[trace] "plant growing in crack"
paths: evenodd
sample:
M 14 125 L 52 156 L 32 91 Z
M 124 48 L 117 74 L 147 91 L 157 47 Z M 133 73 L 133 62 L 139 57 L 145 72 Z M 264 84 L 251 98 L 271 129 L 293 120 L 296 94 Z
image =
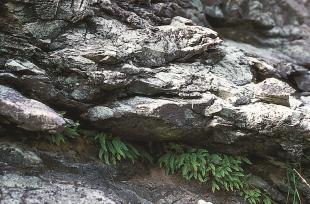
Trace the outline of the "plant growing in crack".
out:
M 113 164 L 115 165 L 118 161 L 125 160 L 130 160 L 134 163 L 135 160 L 146 160 L 150 162 L 154 161 L 153 160 L 152 156 L 146 151 L 139 147 L 127 142 L 123 142 L 120 138 L 116 137 L 108 137 L 106 134 L 100 133 L 95 136 L 96 141 L 97 140 L 98 140 L 100 145 L 99 158 L 107 164 Z
M 187 180 L 195 179 L 202 183 L 210 182 L 212 192 L 223 190 L 237 192 L 244 198 L 244 200 L 251 204 L 263 203 L 264 204 L 271 204 L 272 202 L 267 193 L 249 184 L 247 181 L 248 176 L 242 167 L 242 164 L 252 164 L 247 158 L 239 156 L 233 156 L 222 154 L 212 154 L 203 148 L 197 148 L 179 144 L 169 143 L 166 147 L 164 153 L 159 157 L 158 162 L 160 166 L 164 168 L 167 174 L 173 174 L 177 173 Z M 154 159 L 150 153 L 143 148 L 139 146 L 123 140 L 118 137 L 113 137 L 103 133 L 99 133 L 95 131 L 87 131 L 79 130 L 79 122 L 66 125 L 64 132 L 51 137 L 51 142 L 57 145 L 64 144 L 69 138 L 73 139 L 82 136 L 86 139 L 94 142 L 98 140 L 100 146 L 98 157 L 105 163 L 114 165 L 123 160 L 129 160 L 134 163 L 137 160 L 143 160 L 152 163 Z M 291 174 L 288 177 L 294 188 L 288 194 L 293 196 L 294 204 L 299 204 L 300 198 L 296 185 L 296 173 L 294 178 Z
M 286 203 L 298 204 L 302 204 L 301 197 L 299 192 L 299 188 L 301 184 L 302 181 L 310 188 L 309 184 L 307 182 L 296 169 L 297 168 L 300 172 L 301 167 L 299 163 L 287 163 L 286 168 L 286 176 L 287 176 L 286 180 L 288 187 L 288 189 Z
M 69 138 L 73 139 L 78 137 L 81 135 L 78 133 L 79 127 L 80 125 L 78 121 L 77 122 L 71 123 L 66 124 L 63 132 L 52 135 L 49 139 L 51 144 L 61 145 L 66 143 L 68 139 Z
M 179 173 L 183 177 L 188 180 L 194 179 L 203 183 L 210 182 L 212 191 L 214 192 L 222 189 L 228 191 L 237 191 L 245 200 L 251 204 L 261 203 L 267 204 L 271 204 L 272 202 L 268 195 L 257 188 L 247 183 L 247 176 L 241 165 L 243 163 L 252 164 L 246 157 L 235 157 L 223 154 L 210 154 L 206 149 L 189 147 L 184 145 L 170 144 L 166 153 L 159 158 L 159 163 L 161 167 L 165 168 L 166 173 L 169 174 Z

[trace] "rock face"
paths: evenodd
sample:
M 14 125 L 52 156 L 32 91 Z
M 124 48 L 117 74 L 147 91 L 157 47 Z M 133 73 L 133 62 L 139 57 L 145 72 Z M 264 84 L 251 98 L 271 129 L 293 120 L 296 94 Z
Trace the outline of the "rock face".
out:
M 148 141 L 181 141 L 202 145 L 220 152 L 245 153 L 266 157 L 270 156 L 306 160 L 306 155 L 310 150 L 310 4 L 309 0 L 190 0 L 156 0 L 149 1 L 127 0 L 36 0 L 0 1 L 0 128 L 10 132 L 14 126 L 33 132 L 61 132 L 66 122 L 55 110 L 66 111 L 68 115 L 82 122 L 86 128 L 107 132 L 131 140 Z M 49 184 L 34 177 L 27 177 L 25 181 L 36 184 L 20 185 L 8 182 L 13 178 L 21 179 L 15 174 L 0 177 L 6 201 L 11 202 L 6 189 L 16 185 L 16 194 L 21 195 L 39 184 L 39 190 L 28 193 L 27 202 L 36 202 L 40 191 L 52 200 L 39 199 L 39 202 L 52 202 L 66 194 L 63 202 L 89 200 L 95 202 L 118 203 L 120 198 L 115 195 L 111 196 L 84 186 L 76 188 L 79 195 L 84 195 L 83 199 L 79 200 L 73 192 L 76 187 L 72 184 L 65 186 L 59 183 Z M 0 152 L 20 153 L 19 158 L 30 159 L 22 149 L 0 147 Z M 166 198 L 148 199 L 153 202 L 163 199 L 161 203 L 174 202 Z M 40 164 L 39 160 L 31 160 L 35 166 Z M 56 199 L 49 196 L 56 193 Z
M 308 60 L 309 24 L 308 2 L 301 2 L 297 5 L 291 1 L 211 1 L 160 1 L 145 3 L 138 1 L 63 1 L 11 1 L 3 6 L 6 11 L 1 14 L 0 51 L 0 79 L 2 95 L 1 117 L 26 129 L 35 131 L 55 130 L 64 125 L 64 120 L 50 109 L 38 107 L 38 102 L 25 99 L 7 86 L 13 88 L 52 107 L 67 111 L 99 130 L 111 132 L 115 135 L 137 140 L 180 140 L 212 145 L 222 144 L 225 150 L 251 152 L 250 144 L 265 142 L 269 144 L 262 149 L 254 149 L 264 154 L 275 147 L 293 157 L 301 157 L 309 147 L 310 130 L 309 105 L 302 97 L 307 97 L 309 89 L 309 64 Z M 216 32 L 209 28 L 210 24 L 227 39 L 221 40 Z M 11 107 L 18 110 L 18 114 L 12 111 Z M 6 99 L 15 94 L 15 99 Z M 19 106 L 18 100 L 25 100 Z M 270 12 L 276 8 L 277 13 Z M 27 120 L 30 116 L 36 119 Z M 242 144 L 243 148 L 236 147 Z
M 158 203 L 162 204 L 167 203 L 197 203 L 205 200 L 217 203 L 222 203 L 227 204 L 231 203 L 240 204 L 244 202 L 240 199 L 228 194 L 222 197 L 213 195 L 204 196 L 204 187 L 196 184 L 190 184 L 186 185 L 175 177 L 171 176 L 166 176 L 163 171 L 157 168 L 147 169 L 143 164 L 135 163 L 126 163 L 113 167 L 104 165 L 89 158 L 85 161 L 78 159 L 75 151 L 65 152 L 54 152 L 38 150 L 35 152 L 27 147 L 18 145 L 0 144 L 0 155 L 5 151 L 10 150 L 9 157 L 20 158 L 22 155 L 25 159 L 21 162 L 25 165 L 39 171 L 25 171 L 19 163 L 0 156 L 0 189 L 1 193 L 0 198 L 1 203 L 63 203 L 83 203 L 87 204 L 100 203 L 114 204 L 129 203 L 138 203 L 145 204 Z M 7 163 L 11 168 L 7 168 Z M 182 187 L 178 186 L 182 183 Z
M 28 203 L 39 203 L 43 202 L 54 203 L 68 203 L 72 202 L 79 203 L 105 203 L 109 204 L 122 203 L 115 198 L 109 199 L 102 191 L 81 187 L 77 187 L 71 184 L 51 184 L 47 182 L 43 181 L 39 178 L 34 176 L 25 176 L 23 177 L 17 174 L 7 174 L 0 178 L 1 183 L 2 199 L 1 197 L 2 202 L 7 203 L 23 202 Z M 34 190 L 28 191 L 29 188 L 36 189 Z M 14 192 L 14 195 L 11 193 Z
M 233 1 L 229 0 L 213 1 L 205 0 L 206 4 L 206 11 L 207 18 L 212 26 L 225 37 L 236 41 L 248 43 L 257 46 L 265 48 L 264 50 L 271 50 L 275 54 L 266 57 L 278 61 L 271 63 L 285 79 L 288 75 L 292 75 L 290 80 L 295 82 L 300 90 L 309 92 L 309 62 L 310 57 L 309 46 L 310 43 L 309 32 L 310 17 L 309 0 L 303 1 L 299 0 L 295 1 L 289 0 L 284 1 L 276 0 L 249 0 Z M 263 58 L 266 58 L 265 53 Z

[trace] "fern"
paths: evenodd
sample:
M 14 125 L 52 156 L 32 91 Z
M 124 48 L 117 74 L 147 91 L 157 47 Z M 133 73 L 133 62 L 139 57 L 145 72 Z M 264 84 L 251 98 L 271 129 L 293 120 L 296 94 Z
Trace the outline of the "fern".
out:
M 71 124 L 67 124 L 65 127 L 64 133 L 66 137 L 72 138 L 76 138 L 80 136 L 80 133 L 79 135 L 78 131 L 80 124 L 78 120 L 77 122 L 75 122 Z
M 152 162 L 152 158 L 150 154 L 141 148 L 135 146 L 129 143 L 124 143 L 126 142 L 121 141 L 121 139 L 117 137 L 111 138 L 106 135 L 102 133 L 100 133 L 95 136 L 95 139 L 99 141 L 100 147 L 99 154 L 99 158 L 107 164 L 113 164 L 115 165 L 118 161 L 125 160 L 130 160 L 133 162 L 136 160 L 140 159 L 145 160 Z
M 66 143 L 68 138 L 76 138 L 80 136 L 78 132 L 79 124 L 80 126 L 79 122 L 76 122 L 72 124 L 66 124 L 65 127 L 64 131 L 62 133 L 58 133 L 54 135 L 51 136 L 50 139 L 49 138 L 51 144 L 59 145 L 64 144 Z
M 50 143 L 53 144 L 54 144 L 58 146 L 62 144 L 65 144 L 66 142 L 65 136 L 61 133 L 57 133 L 56 135 L 52 135 L 49 139 Z
M 167 152 L 159 158 L 160 167 L 164 167 L 167 174 L 173 174 L 178 173 L 187 180 L 191 180 L 192 179 L 197 180 L 203 183 L 210 181 L 212 193 L 219 190 L 234 191 L 238 191 L 245 200 L 251 204 L 256 204 L 262 202 L 265 204 L 270 204 L 271 201 L 268 195 L 264 194 L 258 189 L 249 185 L 247 182 L 245 172 L 241 166 L 243 163 L 252 164 L 247 158 L 241 157 L 235 157 L 222 154 L 211 154 L 205 149 L 197 149 L 183 145 L 170 144 L 167 149 Z
M 272 202 L 267 193 L 262 192 L 261 190 L 248 184 L 247 180 L 247 176 L 242 166 L 243 163 L 250 164 L 252 163 L 245 157 L 236 157 L 223 154 L 210 154 L 206 149 L 189 147 L 189 146 L 171 143 L 167 147 L 166 153 L 161 156 L 158 160 L 160 167 L 164 168 L 167 174 L 179 174 L 187 180 L 191 180 L 193 179 L 203 183 L 210 182 L 212 192 L 222 190 L 239 192 L 240 196 L 244 197 L 244 200 L 251 204 L 263 203 L 264 204 L 271 204 Z M 74 139 L 80 136 L 80 133 L 88 138 L 99 142 L 100 149 L 99 152 L 99 158 L 107 164 L 115 164 L 120 161 L 125 160 L 129 160 L 134 163 L 137 160 L 146 160 L 153 164 L 153 158 L 145 149 L 127 142 L 122 141 L 119 137 L 110 137 L 102 133 L 97 133 L 93 131 L 79 131 L 79 122 L 71 124 L 66 124 L 64 132 L 51 136 L 50 142 L 57 145 L 64 144 L 70 138 Z M 288 183 L 292 186 L 288 192 L 288 196 L 293 195 L 293 203 L 297 204 L 301 203 L 299 193 L 297 189 L 298 185 L 299 179 L 294 172 L 288 171 Z

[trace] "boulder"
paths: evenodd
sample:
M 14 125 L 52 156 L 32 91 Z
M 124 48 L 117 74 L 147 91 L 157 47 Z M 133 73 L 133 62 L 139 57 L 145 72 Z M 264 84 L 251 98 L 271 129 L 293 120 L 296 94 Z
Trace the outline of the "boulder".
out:
M 62 131 L 66 122 L 63 117 L 52 109 L 40 102 L 32 99 L 27 98 L 15 90 L 6 86 L 0 85 L 0 116 L 6 121 L 14 124 L 21 128 L 28 130 L 35 131 L 57 132 Z

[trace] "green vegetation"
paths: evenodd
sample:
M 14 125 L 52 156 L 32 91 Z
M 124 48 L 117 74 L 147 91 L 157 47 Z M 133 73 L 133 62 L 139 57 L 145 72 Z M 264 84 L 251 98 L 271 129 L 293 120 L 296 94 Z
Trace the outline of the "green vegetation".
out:
M 266 204 L 271 204 L 272 202 L 268 195 L 257 188 L 250 185 L 247 181 L 248 177 L 242 167 L 243 164 L 252 164 L 246 157 L 231 156 L 223 154 L 210 154 L 206 149 L 200 148 L 196 148 L 184 145 L 170 143 L 165 148 L 165 152 L 159 157 L 158 162 L 161 168 L 165 168 L 166 174 L 179 174 L 186 179 L 189 180 L 193 179 L 203 183 L 210 183 L 211 185 L 212 192 L 220 190 L 238 192 L 248 203 L 253 204 L 261 203 Z M 139 146 L 123 141 L 118 137 L 112 137 L 102 133 L 78 130 L 79 126 L 79 122 L 66 125 L 65 130 L 61 133 L 55 135 L 50 138 L 51 143 L 58 145 L 65 144 L 69 138 L 73 139 L 82 136 L 91 141 L 97 141 L 99 144 L 99 158 L 107 164 L 117 164 L 117 162 L 124 160 L 129 160 L 133 162 L 137 160 L 147 161 L 153 164 L 153 159 L 149 152 Z M 299 204 L 300 198 L 296 185 L 297 177 L 289 174 L 288 178 L 293 187 L 288 194 L 293 196 L 294 204 Z
M 286 165 L 287 173 L 287 178 L 288 190 L 286 203 L 298 204 L 302 204 L 300 196 L 298 189 L 300 184 L 301 184 L 301 180 L 300 178 L 294 170 L 295 167 L 299 167 L 301 165 L 297 164 L 288 164 Z
M 50 143 L 58 145 L 65 144 L 68 138 L 73 138 L 73 139 L 78 137 L 79 136 L 78 129 L 80 125 L 79 122 L 77 122 L 70 124 L 66 124 L 64 131 L 51 136 L 50 139 Z
M 64 131 L 51 136 L 49 140 L 51 144 L 60 145 L 65 144 L 69 138 L 74 139 L 78 137 L 85 137 L 90 140 L 94 141 L 98 141 L 100 146 L 99 154 L 99 158 L 107 164 L 115 164 L 119 161 L 124 160 L 130 160 L 133 162 L 136 160 L 146 160 L 151 163 L 153 163 L 153 159 L 151 155 L 146 151 L 142 148 L 134 145 L 128 142 L 124 142 L 118 137 L 110 137 L 102 133 L 97 133 L 86 131 L 79 130 L 79 126 L 80 126 L 79 122 L 75 122 L 77 123 L 67 124 L 65 127 Z
M 150 154 L 144 150 L 127 142 L 123 142 L 120 138 L 116 137 L 113 138 L 106 135 L 102 133 L 98 133 L 95 137 L 99 142 L 100 146 L 99 157 L 102 160 L 107 164 L 111 164 L 111 163 L 115 165 L 117 161 L 126 160 L 130 160 L 133 162 L 136 160 L 147 160 L 152 163 L 152 158 Z
M 245 172 L 241 166 L 243 163 L 252 164 L 249 160 L 243 157 L 235 157 L 222 154 L 211 154 L 205 149 L 198 149 L 182 145 L 170 144 L 166 153 L 159 158 L 160 166 L 165 168 L 167 174 L 179 173 L 183 177 L 188 180 L 194 179 L 203 183 L 207 182 L 211 183 L 212 192 L 219 190 L 235 191 L 239 192 L 242 197 L 251 204 L 261 203 L 270 204 L 271 202 L 270 198 L 258 189 L 248 184 Z

